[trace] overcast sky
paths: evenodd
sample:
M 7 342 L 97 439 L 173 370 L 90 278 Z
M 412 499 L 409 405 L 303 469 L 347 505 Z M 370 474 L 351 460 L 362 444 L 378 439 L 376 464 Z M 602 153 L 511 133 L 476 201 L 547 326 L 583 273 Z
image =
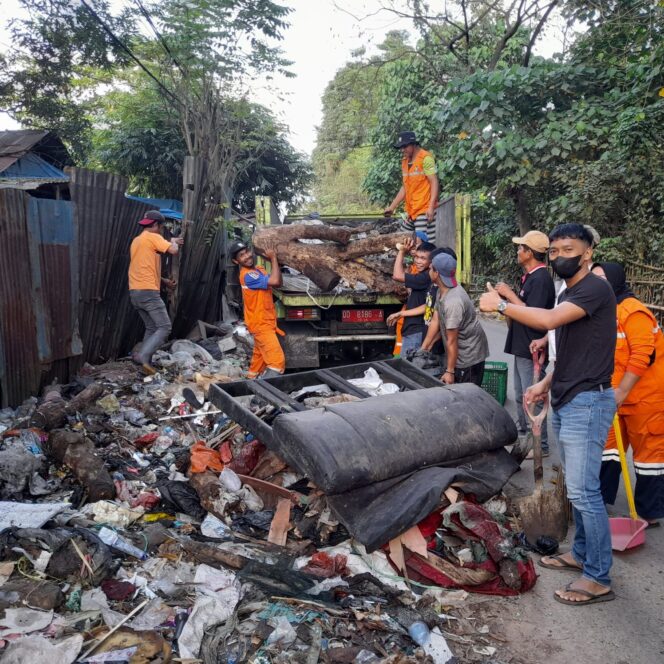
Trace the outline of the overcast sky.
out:
M 284 4 L 291 6 L 294 10 L 289 18 L 291 25 L 287 32 L 283 45 L 286 57 L 294 62 L 291 69 L 297 78 L 275 80 L 270 88 L 262 87 L 255 92 L 256 100 L 268 106 L 290 128 L 291 142 L 299 150 L 310 154 L 315 145 L 316 127 L 321 121 L 321 97 L 326 86 L 337 70 L 348 61 L 353 50 L 363 46 L 371 53 L 390 30 L 405 29 L 415 35 L 411 22 L 381 10 L 385 0 L 283 0 Z M 2 0 L 3 14 L 8 19 L 18 15 L 18 0 Z M 544 41 L 542 52 L 548 55 L 558 49 L 559 41 L 550 37 Z M 4 51 L 10 48 L 9 37 L 3 25 L 0 29 L 0 48 Z M 0 114 L 0 129 L 17 128 L 16 124 L 4 114 Z M 120 5 L 130 0 L 112 0 L 113 5 Z

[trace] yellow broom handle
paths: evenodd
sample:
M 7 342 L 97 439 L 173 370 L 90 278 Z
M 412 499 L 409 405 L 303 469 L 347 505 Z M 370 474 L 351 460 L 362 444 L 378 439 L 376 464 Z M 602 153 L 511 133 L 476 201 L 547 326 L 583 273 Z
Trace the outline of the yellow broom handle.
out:
M 636 510 L 629 471 L 627 464 L 626 456 L 622 438 L 622 433 L 618 414 L 616 413 L 613 424 L 614 428 L 617 446 L 619 453 L 622 474 L 631 518 L 635 520 L 638 518 Z

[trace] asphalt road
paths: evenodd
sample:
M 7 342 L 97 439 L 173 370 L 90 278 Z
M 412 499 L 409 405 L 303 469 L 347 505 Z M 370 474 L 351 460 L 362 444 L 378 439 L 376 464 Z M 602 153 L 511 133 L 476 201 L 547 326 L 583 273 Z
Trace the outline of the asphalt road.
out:
M 515 662 L 558 664 L 656 664 L 664 661 L 664 527 L 648 530 L 645 545 L 630 552 L 615 554 L 612 572 L 613 588 L 617 596 L 615 601 L 582 607 L 567 606 L 553 600 L 553 592 L 576 578 L 573 573 L 547 570 L 537 567 L 539 578 L 533 590 L 517 598 L 494 598 L 498 605 L 498 621 L 507 639 L 505 646 Z M 507 409 L 514 415 L 514 406 L 511 358 L 503 353 L 506 324 L 486 319 L 483 323 L 489 339 L 491 360 L 504 361 L 510 364 Z M 524 462 L 523 468 L 506 487 L 506 493 L 521 494 L 532 489 L 531 463 Z M 627 504 L 622 489 L 617 504 L 609 510 L 612 515 L 628 516 Z M 550 435 L 552 454 L 546 461 L 544 474 L 551 472 L 551 465 L 558 462 L 554 438 Z M 560 548 L 564 551 L 570 547 L 566 540 Z M 487 601 L 476 596 L 473 601 Z

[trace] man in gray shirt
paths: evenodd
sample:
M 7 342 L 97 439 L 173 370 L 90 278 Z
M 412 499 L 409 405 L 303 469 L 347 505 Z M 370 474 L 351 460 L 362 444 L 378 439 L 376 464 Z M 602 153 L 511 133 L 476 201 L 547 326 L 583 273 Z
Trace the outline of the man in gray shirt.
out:
M 473 303 L 464 289 L 457 282 L 455 277 L 457 262 L 452 256 L 441 253 L 433 258 L 430 268 L 430 277 L 432 282 L 437 284 L 439 297 L 436 304 L 443 341 L 446 351 L 446 369 L 441 379 L 446 384 L 473 382 L 480 387 L 482 381 L 485 361 L 489 354 L 487 337 L 481 325 Z

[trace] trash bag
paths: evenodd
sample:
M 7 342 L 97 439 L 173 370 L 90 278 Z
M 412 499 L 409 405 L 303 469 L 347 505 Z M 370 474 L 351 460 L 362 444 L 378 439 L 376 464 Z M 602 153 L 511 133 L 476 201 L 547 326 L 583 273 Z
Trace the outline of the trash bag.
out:
M 157 485 L 161 498 L 161 502 L 164 509 L 168 511 L 184 513 L 200 521 L 204 519 L 207 513 L 201 505 L 198 494 L 192 486 L 185 482 L 166 480 Z

